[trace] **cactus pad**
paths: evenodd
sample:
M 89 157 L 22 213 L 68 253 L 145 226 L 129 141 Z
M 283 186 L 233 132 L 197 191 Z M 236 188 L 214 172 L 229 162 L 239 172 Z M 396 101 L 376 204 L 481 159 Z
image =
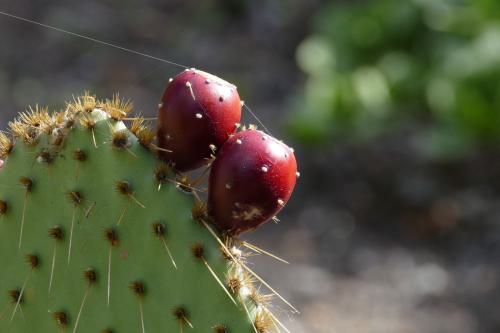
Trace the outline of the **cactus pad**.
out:
M 6 159 L 0 175 L 0 332 L 116 332 L 231 332 L 236 333 L 277 331 L 279 323 L 265 305 L 266 297 L 259 295 L 252 283 L 254 279 L 235 245 L 239 241 L 219 236 L 204 220 L 205 208 L 183 177 L 157 158 L 153 132 L 145 126 L 142 119 L 135 119 L 129 130 L 123 123 L 132 106 L 115 98 L 102 103 L 87 94 L 67 105 L 66 111 L 51 114 L 42 109 L 30 110 L 9 125 L 14 139 L 0 134 L 0 157 Z

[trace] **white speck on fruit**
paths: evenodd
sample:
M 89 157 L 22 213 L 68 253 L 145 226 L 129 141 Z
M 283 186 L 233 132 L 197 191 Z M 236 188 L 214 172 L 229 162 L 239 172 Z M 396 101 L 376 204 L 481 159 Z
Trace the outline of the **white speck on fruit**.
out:
M 261 167 L 261 171 L 265 173 L 268 172 L 268 167 L 265 165 Z
M 245 102 L 243 99 L 240 103 L 240 104 L 242 108 L 245 104 Z
M 192 71 L 195 71 L 195 68 L 193 67 L 189 69 Z
M 169 83 L 173 81 L 173 78 L 169 78 Z
M 201 113 L 197 113 L 196 116 L 197 119 L 202 119 L 202 117 L 203 117 Z
M 290 148 L 290 150 L 293 154 L 294 152 L 294 148 Z
M 237 129 L 242 125 L 240 123 L 235 123 L 235 128 Z
M 163 107 L 163 103 L 159 103 L 158 106 L 158 108 L 162 108 Z
M 187 68 L 184 70 L 185 72 L 189 71 L 189 68 Z
M 251 221 L 261 217 L 262 215 L 262 210 L 259 208 L 254 206 L 248 205 L 242 205 L 239 203 L 235 203 L 235 205 L 239 211 L 232 211 L 232 218 L 239 220 L 247 221 Z
M 284 205 L 284 201 L 282 199 L 278 199 L 277 202 L 279 205 L 283 207 Z
M 231 189 L 232 188 L 232 184 L 230 183 L 226 183 L 225 186 L 226 189 Z
M 209 144 L 209 147 L 211 151 L 215 153 L 216 149 L 217 149 L 215 145 L 213 144 Z
M 205 82 L 206 84 L 210 84 L 211 80 L 210 82 L 210 79 L 206 79 Z
M 247 221 L 251 221 L 262 216 L 262 210 L 256 207 L 248 207 L 250 208 L 242 212 L 243 218 L 243 220 Z
M 299 178 L 301 174 L 299 173 L 301 172 L 296 172 L 296 177 Z
M 260 139 L 265 140 L 267 139 L 266 136 L 261 136 L 263 137 Z
M 188 80 L 185 84 L 186 87 L 190 88 L 191 86 L 191 84 Z
M 236 141 L 236 145 L 237 144 L 241 145 L 242 144 L 242 140 L 241 139 L 237 139 Z

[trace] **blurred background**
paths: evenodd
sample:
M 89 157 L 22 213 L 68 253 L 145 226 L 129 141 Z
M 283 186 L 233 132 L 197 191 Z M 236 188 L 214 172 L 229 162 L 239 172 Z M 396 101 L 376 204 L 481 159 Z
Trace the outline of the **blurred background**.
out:
M 289 260 L 293 264 L 285 266 L 267 257 L 252 257 L 257 271 L 303 312 L 293 316 L 277 299 L 274 309 L 293 333 L 445 333 L 500 332 L 500 2 L 496 0 L 322 0 L 218 0 L 200 1 L 186 0 L 1 1 L 0 11 L 5 11 L 217 74 L 238 85 L 241 96 L 272 132 L 295 148 L 301 174 L 294 196 L 280 216 L 280 224 L 270 223 L 242 237 Z M 152 117 L 168 79 L 182 69 L 0 15 L 0 125 L 3 130 L 16 113 L 36 103 L 60 110 L 66 101 L 86 90 L 106 98 L 117 92 L 134 102 L 136 111 Z M 256 123 L 248 113 L 244 122 Z

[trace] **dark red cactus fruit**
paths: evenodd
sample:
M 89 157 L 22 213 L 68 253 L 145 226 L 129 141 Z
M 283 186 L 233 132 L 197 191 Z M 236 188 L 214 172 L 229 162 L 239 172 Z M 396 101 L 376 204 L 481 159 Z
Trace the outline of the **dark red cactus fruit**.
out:
M 258 130 L 246 130 L 231 137 L 222 147 L 218 153 L 216 159 L 212 165 L 209 182 L 208 209 L 214 223 L 221 231 L 225 231 L 231 234 L 237 234 L 255 228 L 264 223 L 274 216 L 284 207 L 291 195 L 298 175 L 296 161 L 293 150 L 278 140 Z
M 180 171 L 188 171 L 199 167 L 207 163 L 210 159 L 211 154 L 223 144 L 236 129 L 241 117 L 241 101 L 235 86 L 220 78 L 208 73 L 194 69 L 190 69 L 179 74 L 170 82 L 165 91 L 160 105 L 158 119 L 158 141 L 160 147 L 172 152 L 161 152 L 162 158 L 175 164 L 175 168 Z

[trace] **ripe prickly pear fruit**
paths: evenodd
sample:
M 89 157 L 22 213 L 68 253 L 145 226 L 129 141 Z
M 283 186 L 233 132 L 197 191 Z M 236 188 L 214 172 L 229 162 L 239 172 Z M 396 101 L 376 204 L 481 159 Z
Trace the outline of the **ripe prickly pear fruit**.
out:
M 280 211 L 288 201 L 294 188 L 298 174 L 296 162 L 293 150 L 273 137 L 260 131 L 251 129 L 238 133 L 230 138 L 221 148 L 212 166 L 209 182 L 209 190 L 208 205 L 209 213 L 220 230 L 224 230 L 230 234 L 235 234 L 252 229 L 267 221 Z
M 241 118 L 241 101 L 235 86 L 216 76 L 199 70 L 191 69 L 178 74 L 168 85 L 163 95 L 158 114 L 158 136 L 159 146 L 165 150 L 162 154 L 163 159 L 174 164 L 176 169 L 180 171 L 188 171 L 199 167 L 209 162 L 212 154 L 234 133 Z

